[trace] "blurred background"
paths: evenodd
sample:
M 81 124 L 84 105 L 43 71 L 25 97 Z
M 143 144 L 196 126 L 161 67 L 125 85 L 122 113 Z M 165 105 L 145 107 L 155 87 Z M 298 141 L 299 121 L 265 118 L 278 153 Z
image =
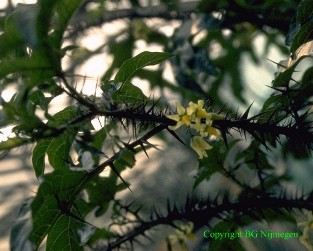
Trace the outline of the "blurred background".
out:
M 297 1 L 277 1 L 276 6 L 272 1 L 268 1 L 268 5 L 255 1 L 246 1 L 248 6 L 255 4 L 258 8 L 253 9 L 260 17 L 256 25 L 250 21 L 254 19 L 248 15 L 249 8 L 234 9 L 227 20 L 221 18 L 229 8 L 227 1 L 178 1 L 124 0 L 106 1 L 86 1 L 72 21 L 64 41 L 64 46 L 74 44 L 79 47 L 67 51 L 63 61 L 63 70 L 77 82 L 76 89 L 84 95 L 93 95 L 101 98 L 100 82 L 112 79 L 117 70 L 125 60 L 143 51 L 167 51 L 179 56 L 160 66 L 146 67 L 132 82 L 143 90 L 146 96 L 163 97 L 161 102 L 171 103 L 176 100 L 186 105 L 190 100 L 205 99 L 217 110 L 227 103 L 233 111 L 243 112 L 252 103 L 252 114 L 261 110 L 263 102 L 273 92 L 269 87 L 277 69 L 277 63 L 288 58 L 288 47 L 284 44 L 289 25 L 288 18 L 292 17 Z M 118 195 L 129 202 L 136 200 L 144 202 L 148 212 L 152 207 L 162 208 L 168 199 L 180 203 L 184 203 L 186 196 L 191 193 L 197 164 L 197 156 L 190 150 L 171 139 L 154 139 L 153 143 L 157 144 L 160 150 L 149 150 L 149 160 L 143 155 L 139 155 L 135 166 L 131 171 L 123 173 L 123 177 L 132 184 L 133 193 L 123 192 Z M 32 145 L 27 145 L 2 154 L 0 162 L 0 251 L 9 250 L 8 237 L 11 227 L 14 223 L 18 209 L 25 200 L 36 192 L 38 182 L 32 170 L 31 157 Z M 14 12 L 20 11 L 22 24 L 33 18 L 36 9 L 24 8 L 26 4 L 36 4 L 36 1 L 1 0 L 0 5 L 1 26 L 5 24 L 6 18 Z M 224 177 L 217 175 L 208 182 L 203 182 L 193 194 L 200 197 L 210 194 L 213 198 L 215 192 L 228 189 L 231 185 Z M 12 83 L 4 88 L 0 87 L 1 100 L 8 102 L 14 95 L 17 84 Z M 60 105 L 69 103 L 65 96 L 61 95 L 52 101 L 48 111 L 52 114 L 60 110 Z M 287 166 L 305 166 L 311 164 L 307 162 L 293 164 L 282 159 L 277 159 L 278 171 L 285 172 Z M 0 127 L 0 142 L 11 135 L 12 126 Z M 300 183 L 312 175 L 298 169 L 294 174 Z M 27 25 L 21 25 L 20 30 L 26 38 L 31 40 L 32 32 Z M 279 250 L 301 250 L 298 245 L 288 242 L 289 247 Z M 157 233 L 155 237 L 156 242 L 154 250 L 166 250 L 166 245 L 157 243 Z M 275 26 L 275 16 L 281 15 L 287 20 Z M 275 250 L 275 243 L 273 247 L 264 246 L 262 250 Z M 205 10 L 207 14 L 195 14 L 198 9 Z M 304 189 L 311 189 L 306 183 L 302 183 Z M 93 121 L 95 127 L 100 126 L 98 121 Z M 248 143 L 243 141 L 241 148 L 245 147 Z M 184 137 L 184 132 L 180 132 L 180 137 Z M 250 243 L 251 250 L 256 247 Z M 193 250 L 200 250 L 195 245 Z M 286 242 L 278 244 L 285 246 Z M 267 18 L 260 18 L 267 14 Z

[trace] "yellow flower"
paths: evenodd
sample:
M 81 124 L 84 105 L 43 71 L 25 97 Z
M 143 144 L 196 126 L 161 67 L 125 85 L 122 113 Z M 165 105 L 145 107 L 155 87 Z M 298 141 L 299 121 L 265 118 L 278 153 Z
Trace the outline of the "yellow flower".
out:
M 201 136 L 194 136 L 191 141 L 190 146 L 196 151 L 199 156 L 200 160 L 201 159 L 208 156 L 206 152 L 206 150 L 212 149 L 212 146 L 207 143 Z
M 195 113 L 198 108 L 198 105 L 192 102 L 189 102 L 189 105 L 187 109 L 187 113 L 189 116 Z M 199 101 L 198 102 L 199 104 Z
M 212 124 L 211 116 L 208 112 L 207 114 L 207 118 L 205 118 L 197 117 L 192 120 L 192 122 L 194 122 L 190 127 L 198 131 L 204 130 L 206 127 L 207 126 L 211 126 Z
M 200 131 L 200 135 L 204 137 L 209 137 L 207 136 L 212 135 L 218 138 L 221 136 L 220 131 L 215 128 L 210 126 L 206 126 L 203 131 Z
M 200 119 L 196 119 L 195 122 L 196 123 L 191 124 L 190 127 L 191 128 L 195 129 L 198 133 L 199 132 L 202 137 L 207 137 L 211 135 L 215 136 L 215 137 L 219 138 L 221 135 L 219 130 L 211 126 L 213 121 L 209 119 L 207 119 L 206 118 L 205 123 Z
M 177 112 L 177 114 L 169 115 L 167 115 L 165 116 L 173 120 L 178 122 L 179 121 L 180 121 L 181 116 L 184 115 L 185 115 L 186 111 L 184 107 L 179 103 L 178 102 L 176 106 Z
M 194 115 L 195 115 L 196 118 L 206 118 L 211 115 L 203 108 L 204 102 L 203 100 L 198 100 L 198 103 L 196 104 L 192 102 L 189 103 L 189 107 L 187 109 L 187 115 L 191 116 Z
M 185 125 L 189 126 L 191 123 L 190 119 L 188 115 L 183 115 L 181 119 L 182 124 Z
M 186 113 L 186 109 L 179 103 L 177 103 L 176 107 L 177 111 L 177 114 L 169 115 L 167 115 L 165 116 L 177 122 L 175 126 L 169 126 L 169 129 L 174 130 L 175 130 L 179 128 L 183 125 L 185 125 L 189 126 L 191 123 L 189 116 Z

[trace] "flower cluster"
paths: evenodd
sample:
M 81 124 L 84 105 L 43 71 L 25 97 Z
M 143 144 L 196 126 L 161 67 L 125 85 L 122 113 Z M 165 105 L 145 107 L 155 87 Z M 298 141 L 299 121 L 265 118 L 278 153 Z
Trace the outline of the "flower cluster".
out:
M 204 104 L 204 100 L 198 100 L 197 104 L 193 102 L 189 102 L 188 108 L 184 108 L 179 102 L 176 106 L 177 110 L 177 114 L 167 115 L 166 116 L 171 119 L 177 122 L 175 126 L 169 126 L 169 129 L 176 130 L 182 126 L 187 126 L 196 131 L 198 135 L 193 137 L 190 144 L 192 148 L 196 151 L 200 159 L 207 156 L 206 150 L 213 148 L 205 139 L 212 135 L 218 138 L 220 137 L 220 132 L 215 128 L 211 126 L 214 120 L 224 119 L 223 116 L 212 113 L 208 113 L 205 108 L 203 108 Z

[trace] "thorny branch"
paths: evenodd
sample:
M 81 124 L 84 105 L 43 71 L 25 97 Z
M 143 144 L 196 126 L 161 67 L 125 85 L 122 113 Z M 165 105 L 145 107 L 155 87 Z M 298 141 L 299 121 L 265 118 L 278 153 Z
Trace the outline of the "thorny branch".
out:
M 286 198 L 274 198 L 266 195 L 255 198 L 248 198 L 237 202 L 223 201 L 223 204 L 215 205 L 210 204 L 202 206 L 197 204 L 193 205 L 187 205 L 186 209 L 180 212 L 177 208 L 175 208 L 165 216 L 159 216 L 154 220 L 143 222 L 132 230 L 111 242 L 107 246 L 103 246 L 96 249 L 98 251 L 110 251 L 115 248 L 119 248 L 124 243 L 133 241 L 137 237 L 144 234 L 153 227 L 160 225 L 173 225 L 173 222 L 177 220 L 185 220 L 195 222 L 199 222 L 202 226 L 207 225 L 212 218 L 221 216 L 223 213 L 235 211 L 244 215 L 252 215 L 254 210 L 267 210 L 267 209 L 278 212 L 281 210 L 304 209 L 313 210 L 313 204 L 312 200 L 307 200 L 303 198 L 290 199 Z

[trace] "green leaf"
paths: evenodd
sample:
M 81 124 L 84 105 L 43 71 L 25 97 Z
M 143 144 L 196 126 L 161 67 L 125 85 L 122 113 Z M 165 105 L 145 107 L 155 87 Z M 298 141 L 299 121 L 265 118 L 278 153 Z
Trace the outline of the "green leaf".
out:
M 53 15 L 54 10 L 54 6 L 61 0 L 39 0 L 38 2 L 39 10 L 36 23 L 37 25 L 37 35 L 42 45 L 46 43 L 48 39 L 48 34 L 50 30 L 50 26 Z
M 27 143 L 30 143 L 30 139 L 24 138 L 17 137 L 13 138 L 10 138 L 5 141 L 0 142 L 0 151 L 7 150 L 9 150 L 17 147 Z
M 11 124 L 16 124 L 16 112 L 14 99 L 12 98 L 9 102 L 5 102 L 4 100 L 1 101 L 2 109 L 0 109 L 0 127 L 4 127 Z
M 81 0 L 65 0 L 61 1 L 59 0 L 55 1 L 49 0 L 42 0 L 38 2 L 39 6 L 39 10 L 37 18 L 37 34 L 39 42 L 40 48 L 47 59 L 48 57 L 50 61 L 56 74 L 59 74 L 61 70 L 61 58 L 63 57 L 63 53 L 61 49 L 63 37 L 66 30 L 68 26 L 70 20 L 74 14 L 76 10 L 80 7 L 83 1 Z M 53 26 L 49 25 L 53 23 Z
M 53 119 L 49 120 L 47 124 L 50 126 L 58 127 L 62 126 L 66 123 L 69 123 L 71 119 L 72 119 L 78 116 L 80 112 L 77 107 L 73 106 L 69 106 L 57 113 L 53 116 Z
M 116 103 L 135 103 L 139 102 L 140 103 L 144 103 L 147 99 L 147 98 L 143 93 L 141 89 L 136 86 L 135 86 L 129 82 L 126 82 L 119 90 L 113 93 L 111 97 L 115 104 Z
M 310 20 L 313 16 L 313 0 L 302 0 L 299 4 L 297 9 L 297 13 L 296 18 L 297 16 L 297 21 L 301 24 L 303 24 Z
M 291 80 L 293 73 L 294 73 L 297 66 L 304 58 L 309 57 L 311 56 L 309 55 L 303 55 L 287 69 L 279 74 L 275 79 L 272 84 L 273 87 L 284 87 L 288 86 L 290 80 Z
M 276 121 L 280 121 L 278 117 L 277 116 L 282 113 L 284 113 L 285 109 L 289 106 L 289 101 L 285 96 L 281 94 L 276 94 L 278 95 L 273 95 L 267 99 L 264 103 L 263 108 L 262 106 L 261 116 L 259 116 L 258 121 L 261 123 L 266 123 L 271 122 L 276 123 Z M 275 117 L 274 114 L 273 114 L 275 111 Z M 285 117 L 285 113 L 283 116 Z
M 111 125 L 109 124 L 102 128 L 97 132 L 93 136 L 93 140 L 90 145 L 99 151 L 103 150 L 102 149 L 102 147 L 107 136 L 107 134 L 111 129 Z M 93 156 L 93 160 L 94 159 L 96 165 L 98 165 L 100 158 L 99 154 L 97 154 Z
M 106 139 L 107 133 L 109 133 L 111 129 L 111 125 L 109 124 L 103 127 L 97 132 L 95 134 L 93 138 L 93 143 L 92 145 L 99 150 L 101 150 L 101 148 L 103 145 L 104 140 Z
M 39 48 L 45 56 L 45 57 L 50 59 L 51 63 L 54 67 L 54 69 L 60 69 L 60 54 L 58 56 L 57 43 L 53 43 L 49 34 L 52 29 L 51 24 L 57 21 L 52 22 L 55 12 L 55 5 L 61 1 L 59 0 L 39 0 L 38 3 L 39 9 L 36 22 L 36 29 Z
M 62 251 L 73 250 L 78 251 L 83 250 L 83 248 L 80 244 L 77 234 L 73 231 L 77 229 L 77 220 L 70 217 L 66 215 L 62 215 L 56 222 L 51 229 L 51 230 L 48 235 L 47 242 L 46 250 L 49 251 L 53 251 L 58 250 Z
M 72 172 L 67 169 L 63 170 L 57 170 L 43 176 L 42 179 L 43 181 L 40 186 L 36 196 L 31 205 L 32 211 L 33 224 L 33 228 L 29 239 L 38 247 L 45 237 L 55 226 L 64 213 L 60 210 L 59 205 L 57 200 L 57 196 L 60 202 L 65 201 L 69 202 L 69 206 L 73 204 L 73 201 L 81 190 L 84 184 L 85 180 L 87 174 L 82 172 Z
M 37 203 L 36 202 L 37 198 L 33 201 L 32 205 L 33 227 L 32 231 L 29 238 L 35 245 L 38 248 L 42 241 L 53 226 L 56 221 L 61 217 L 61 212 L 58 208 L 58 205 L 56 199 L 53 195 L 45 194 L 45 198 L 41 201 L 40 206 L 37 207 L 34 214 L 34 207 Z
M 61 169 L 59 170 L 55 170 L 51 173 L 46 174 L 43 178 L 44 182 L 41 184 L 40 189 L 41 189 L 39 194 L 36 198 L 40 199 L 44 199 L 46 195 L 51 194 L 58 194 L 60 201 L 73 199 L 73 196 L 77 195 L 80 191 L 79 190 L 86 180 L 85 180 L 89 173 L 83 172 L 75 172 L 68 169 Z
M 123 149 L 119 152 L 118 157 L 115 161 L 114 164 L 118 170 L 122 170 L 126 167 L 128 167 L 132 168 L 135 164 L 136 160 L 135 157 L 135 153 L 130 150 L 126 149 Z
M 66 131 L 60 135 L 54 138 L 43 139 L 38 141 L 33 151 L 32 161 L 36 176 L 39 177 L 44 173 L 45 163 L 45 154 L 48 153 L 49 162 L 54 169 L 63 168 L 68 168 L 67 162 L 70 149 L 77 132 L 77 129 L 73 129 Z M 76 117 L 78 112 L 77 108 L 73 106 L 70 106 L 57 113 L 48 121 L 47 125 L 51 126 L 56 127 L 64 126 L 65 123 Z
M 50 139 L 43 139 L 39 141 L 38 141 L 36 145 L 33 150 L 32 161 L 34 170 L 37 178 L 42 175 L 44 174 L 45 162 L 45 155 L 48 148 L 52 140 Z
M 92 183 L 90 182 L 86 187 L 86 189 L 91 206 L 92 205 L 97 209 L 95 212 L 95 216 L 98 217 L 104 214 L 108 209 L 110 205 L 112 198 L 114 198 L 116 193 L 125 189 L 126 189 L 125 185 L 123 184 L 116 184 L 118 183 L 118 179 L 117 175 L 113 172 L 110 172 L 110 173 L 109 177 L 98 177 L 100 176 L 95 177 Z
M 30 58 L 19 58 L 11 60 L 5 60 L 1 61 L 0 66 L 0 78 L 5 78 L 8 74 L 12 73 L 21 72 L 26 72 L 28 73 L 32 71 L 38 73 L 39 71 L 41 72 L 48 71 L 48 73 L 51 69 L 51 65 L 43 58 L 37 57 L 34 57 Z
M 295 53 L 298 48 L 305 43 L 311 40 L 313 40 L 313 19 L 307 22 L 308 23 L 303 24 L 297 34 L 296 34 L 292 44 L 290 50 L 292 54 Z
M 119 236 L 115 233 L 106 229 L 102 229 L 97 229 L 93 235 L 91 237 L 88 242 L 88 243 L 93 244 L 98 242 L 96 241 L 103 240 L 107 240 L 118 237 Z
M 52 99 L 51 97 L 45 97 L 44 93 L 40 90 L 36 90 L 29 95 L 29 99 L 36 105 L 37 105 L 43 109 L 43 110 L 47 111 L 49 103 Z
M 47 151 L 49 162 L 54 169 L 67 169 L 69 164 L 65 161 L 70 161 L 69 158 L 69 154 L 72 144 L 77 132 L 77 130 L 68 130 L 63 133 L 57 137 L 52 139 L 48 146 Z
M 52 40 L 53 38 L 54 46 L 58 48 L 56 49 L 61 49 L 61 44 L 63 37 L 64 33 L 66 30 L 68 26 L 70 20 L 81 5 L 84 1 L 82 0 L 64 0 L 62 1 L 57 1 L 55 8 L 57 18 L 53 33 L 51 34 Z
M 263 111 L 267 111 L 271 108 L 273 108 L 277 107 L 278 104 L 281 104 L 284 98 L 281 94 L 276 94 L 278 95 L 273 95 L 267 99 L 264 103 L 262 110 L 263 113 Z
M 10 15 L 8 15 L 5 22 L 5 31 L 0 36 L 0 58 L 1 58 L 6 55 L 13 50 L 14 50 L 23 45 L 23 41 L 22 38 L 19 33 L 16 26 L 14 14 Z
M 160 63 L 173 56 L 172 54 L 164 52 L 151 52 L 145 51 L 134 57 L 125 61 L 117 73 L 114 79 L 115 83 L 120 83 L 122 84 L 121 88 L 124 84 L 124 83 L 128 82 L 133 75 L 140 69 L 141 69 L 146 66 L 159 64 Z

